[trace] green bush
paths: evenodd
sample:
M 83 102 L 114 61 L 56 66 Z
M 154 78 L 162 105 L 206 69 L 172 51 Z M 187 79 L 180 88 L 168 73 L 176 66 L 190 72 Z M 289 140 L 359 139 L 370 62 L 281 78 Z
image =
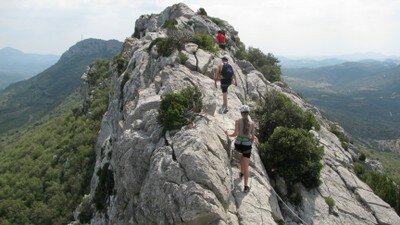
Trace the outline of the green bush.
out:
M 198 15 L 207 16 L 207 13 L 204 8 L 199 8 L 199 10 L 197 12 Z
M 363 162 L 366 160 L 366 156 L 365 153 L 361 152 L 360 157 L 359 155 L 359 160 Z
M 335 206 L 335 201 L 330 197 L 326 197 L 325 200 L 326 203 L 330 208 Z
M 208 51 L 216 53 L 214 52 L 217 52 L 219 50 L 213 37 L 210 35 L 206 33 L 196 33 L 193 38 L 192 41 L 192 42 L 196 44 L 201 48 Z
M 100 211 L 104 209 L 105 209 L 108 198 L 114 193 L 114 178 L 113 173 L 109 168 L 109 163 L 106 163 L 102 168 L 98 170 L 96 174 L 99 178 L 99 181 L 95 191 L 95 194 L 93 198 L 93 202 L 95 203 L 96 209 Z
M 318 145 L 318 140 L 309 132 L 303 129 L 281 127 L 277 127 L 266 143 L 262 143 L 260 147 L 260 154 L 265 167 L 270 171 L 274 169 L 276 173 L 285 179 L 288 183 L 288 185 L 292 185 L 300 181 L 305 187 L 310 188 L 317 187 L 320 183 L 319 176 L 320 178 L 320 171 L 322 168 L 321 160 L 323 155 L 323 148 Z
M 220 27 L 224 25 L 224 21 L 219 18 L 215 17 L 210 17 L 210 20 L 216 24 L 216 25 Z
M 118 55 L 113 58 L 113 62 L 112 63 L 113 65 L 116 69 L 119 75 L 120 74 L 121 74 L 126 68 L 128 64 L 128 62 L 129 61 L 125 60 L 120 54 Z
M 86 195 L 83 199 L 81 204 L 79 208 L 79 213 L 78 218 L 81 223 L 89 223 L 91 219 L 93 216 L 93 208 L 92 210 L 90 199 L 88 195 Z
M 377 195 L 386 202 L 392 207 L 393 207 L 398 214 L 400 213 L 400 186 L 386 174 L 372 171 L 366 164 L 358 162 L 354 162 L 354 168 L 356 175 L 370 187 L 376 195 Z
M 181 52 L 180 51 L 178 55 L 179 59 L 179 63 L 183 65 L 188 60 L 188 56 L 185 54 Z
M 273 133 L 275 128 L 279 126 L 282 126 L 290 128 L 301 128 L 309 130 L 313 127 L 318 130 L 320 129 L 320 125 L 315 118 L 310 112 L 306 112 L 296 105 L 286 96 L 274 90 L 267 93 L 265 97 L 265 103 L 255 111 L 255 115 L 259 121 L 259 138 L 262 140 L 267 140 L 272 133 Z
M 339 129 L 337 125 L 333 124 L 331 125 L 330 126 L 330 131 L 337 136 L 341 143 L 342 147 L 346 150 L 348 149 L 349 143 L 348 145 L 349 140 L 345 135 L 343 132 L 339 131 Z
M 176 25 L 179 23 L 175 20 L 177 19 L 173 19 L 171 20 L 166 20 L 163 25 L 162 28 L 171 29 L 176 29 L 175 25 Z
M 158 46 L 157 47 L 157 52 L 162 56 L 167 57 L 171 55 L 179 46 L 178 47 L 178 42 L 176 39 L 169 37 L 165 38 L 157 38 L 153 41 L 150 44 L 148 49 L 151 50 L 154 45 Z
M 162 96 L 162 99 L 159 111 L 159 119 L 163 126 L 165 130 L 170 130 L 179 129 L 183 126 L 188 124 L 194 119 L 194 114 L 200 112 L 202 108 L 202 102 L 201 93 L 197 87 L 190 87 L 185 89 L 178 93 L 172 93 Z

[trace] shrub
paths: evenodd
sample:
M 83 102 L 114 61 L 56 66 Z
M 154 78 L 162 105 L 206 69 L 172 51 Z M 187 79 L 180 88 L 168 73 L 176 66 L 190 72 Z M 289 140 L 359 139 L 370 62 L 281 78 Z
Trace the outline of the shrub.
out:
M 178 55 L 179 59 L 179 63 L 183 65 L 188 60 L 188 56 L 185 54 L 181 52 L 180 51 Z
M 326 204 L 330 207 L 328 208 L 331 208 L 335 206 L 335 201 L 330 197 L 326 197 L 325 200 Z
M 126 68 L 128 64 L 127 60 L 126 60 L 120 55 L 118 55 L 113 58 L 112 66 L 113 64 L 117 70 L 118 74 L 121 74 Z
M 95 191 L 95 194 L 93 200 L 98 211 L 105 209 L 107 201 L 110 195 L 112 195 L 114 191 L 114 180 L 113 173 L 109 168 L 109 163 L 106 163 L 102 168 L 98 170 L 96 174 L 99 177 L 99 181 Z
M 207 13 L 204 8 L 199 8 L 199 10 L 197 12 L 198 15 L 207 16 Z
M 358 159 L 363 162 L 366 160 L 366 156 L 365 153 L 362 152 L 359 157 Z
M 319 178 L 322 165 L 320 162 L 323 154 L 323 147 L 318 146 L 318 142 L 312 134 L 305 130 L 296 128 L 297 129 L 282 127 L 277 127 L 266 143 L 261 144 L 260 150 L 260 154 L 265 167 L 270 171 L 275 168 L 275 172 L 285 179 L 288 182 L 289 186 L 299 182 L 303 183 L 305 187 L 310 188 L 317 187 L 320 183 Z
M 81 223 L 89 223 L 91 219 L 93 216 L 93 209 L 91 205 L 90 199 L 88 195 L 85 195 L 83 199 L 81 204 L 79 207 L 79 213 L 78 218 Z
M 210 20 L 216 24 L 216 25 L 220 27 L 220 26 L 224 25 L 224 21 L 219 18 L 215 17 L 210 17 Z
M 192 42 L 197 44 L 199 47 L 203 49 L 214 53 L 218 51 L 218 48 L 214 39 L 212 36 L 206 33 L 196 33 L 193 38 L 192 41 Z
M 189 124 L 193 120 L 194 114 L 200 112 L 202 107 L 202 102 L 201 93 L 197 87 L 190 87 L 185 89 L 178 93 L 173 93 L 167 94 L 162 97 L 161 103 L 159 111 L 159 121 L 163 124 L 164 130 L 170 130 L 179 129 L 183 126 Z
M 272 82 L 281 80 L 281 70 L 279 64 L 278 66 L 279 61 L 273 54 L 269 53 L 266 55 L 259 49 L 250 47 L 247 52 L 248 56 L 248 60 L 261 72 L 263 73 L 263 74 L 266 78 L 267 79 Z
M 337 125 L 333 124 L 331 125 L 330 126 L 330 131 L 337 136 L 341 143 L 341 146 L 346 150 L 348 149 L 349 143 L 348 145 L 349 140 L 345 135 L 344 133 L 340 131 Z
M 320 129 L 320 125 L 315 118 L 310 112 L 305 112 L 299 107 L 292 102 L 289 98 L 282 94 L 274 90 L 266 94 L 265 104 L 259 108 L 255 112 L 256 116 L 259 121 L 259 128 L 260 126 L 259 135 L 259 139 L 266 141 L 273 132 L 276 127 L 281 126 L 292 128 L 301 128 L 309 130 L 313 127 L 318 130 Z
M 163 25 L 162 28 L 171 29 L 175 29 L 176 27 L 174 26 L 178 24 L 179 23 L 175 20 L 177 19 L 174 19 L 170 20 L 166 20 Z
M 169 37 L 165 38 L 157 38 L 153 41 L 150 44 L 148 49 L 151 50 L 154 45 L 158 46 L 157 47 L 157 52 L 162 56 L 167 57 L 171 55 L 179 46 L 178 47 L 178 42 L 176 39 Z

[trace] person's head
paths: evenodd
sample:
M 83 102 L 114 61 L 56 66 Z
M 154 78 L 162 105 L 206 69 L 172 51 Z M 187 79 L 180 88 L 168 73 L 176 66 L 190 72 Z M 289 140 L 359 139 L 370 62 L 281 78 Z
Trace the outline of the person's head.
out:
M 243 105 L 240 107 L 240 111 L 242 115 L 242 117 L 247 117 L 250 111 L 250 109 L 248 105 Z
M 228 62 L 228 58 L 225 56 L 223 57 L 222 58 L 223 63 L 224 62 Z

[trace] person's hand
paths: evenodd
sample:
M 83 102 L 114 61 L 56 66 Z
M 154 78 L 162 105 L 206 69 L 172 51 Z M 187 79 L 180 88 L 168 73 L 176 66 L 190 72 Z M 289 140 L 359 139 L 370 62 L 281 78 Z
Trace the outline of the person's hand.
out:
M 227 136 L 230 136 L 228 134 L 228 130 L 226 130 L 224 131 Z

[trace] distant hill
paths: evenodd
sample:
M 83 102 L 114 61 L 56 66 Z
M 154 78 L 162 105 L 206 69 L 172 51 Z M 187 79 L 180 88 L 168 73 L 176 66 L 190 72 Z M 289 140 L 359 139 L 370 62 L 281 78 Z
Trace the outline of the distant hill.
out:
M 54 55 L 47 55 L 33 54 L 25 53 L 19 50 L 8 47 L 0 49 L 0 90 L 6 87 L 10 84 L 18 81 L 26 79 L 35 75 L 56 63 L 60 56 Z
M 111 58 L 117 54 L 121 49 L 122 43 L 118 41 L 114 40 L 107 41 L 95 39 L 88 39 L 77 43 L 64 53 L 56 64 L 47 69 L 41 73 L 27 80 L 13 84 L 0 92 L 0 133 L 21 126 L 25 124 L 34 122 L 58 104 L 67 96 L 73 92 L 80 84 L 80 78 L 87 68 L 87 66 L 95 60 L 100 58 L 107 59 Z
M 400 137 L 400 98 L 400 65 L 393 61 L 383 61 L 367 60 L 359 62 L 348 62 L 332 66 L 316 68 L 282 68 L 284 80 L 295 90 L 303 95 L 308 101 L 324 110 L 327 115 L 338 122 L 355 137 L 364 140 L 372 140 L 395 139 Z
M 292 59 L 284 57 L 279 57 L 280 63 L 283 68 L 315 68 L 340 64 L 341 63 L 346 62 L 345 60 L 334 58 L 330 58 L 319 60 L 312 59 L 308 58 L 302 59 Z

